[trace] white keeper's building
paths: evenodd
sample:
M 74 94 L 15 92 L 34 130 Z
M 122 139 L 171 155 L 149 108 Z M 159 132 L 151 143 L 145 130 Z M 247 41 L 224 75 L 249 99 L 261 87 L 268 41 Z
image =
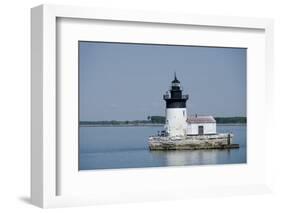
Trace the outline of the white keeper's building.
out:
M 194 115 L 196 116 L 191 116 L 187 117 L 187 134 L 190 135 L 195 135 L 212 134 L 216 134 L 216 120 L 212 117 L 214 116 L 200 116 Z

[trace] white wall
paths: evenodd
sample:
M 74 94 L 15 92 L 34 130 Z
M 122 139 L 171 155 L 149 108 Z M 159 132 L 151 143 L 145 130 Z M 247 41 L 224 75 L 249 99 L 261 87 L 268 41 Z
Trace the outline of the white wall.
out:
M 170 108 L 166 109 L 166 120 L 165 129 L 167 133 L 168 131 L 169 136 L 181 136 L 186 135 L 187 131 L 186 121 L 187 117 L 187 115 L 186 108 Z
M 30 62 L 30 19 L 29 8 L 44 3 L 65 4 L 107 7 L 126 9 L 148 10 L 180 12 L 195 14 L 208 14 L 238 16 L 269 17 L 275 18 L 275 69 L 276 73 L 275 84 L 276 110 L 272 112 L 273 121 L 272 128 L 279 132 L 280 125 L 277 121 L 281 120 L 281 71 L 281 17 L 279 0 L 263 0 L 259 1 L 253 0 L 191 0 L 175 0 L 171 1 L 157 0 L 138 0 L 134 1 L 126 0 L 82 0 L 78 1 L 72 0 L 10 0 L 1 2 L 0 13 L 1 38 L 0 59 L 1 57 L 0 86 L 1 102 L 0 106 L 1 130 L 0 139 L 1 143 L 0 156 L 1 175 L 0 182 L 0 212 L 42 212 L 41 210 L 28 204 L 30 182 L 30 150 Z M 217 213 L 224 212 L 232 213 L 243 212 L 281 212 L 280 200 L 281 182 L 281 172 L 280 167 L 281 157 L 279 153 L 281 149 L 281 142 L 273 140 L 271 153 L 273 170 L 275 175 L 275 191 L 274 195 L 229 197 L 219 198 L 195 198 L 190 200 L 154 202 L 77 208 L 67 209 L 66 212 L 116 212 L 128 213 L 158 212 L 166 213 L 175 212 L 199 212 L 213 212 Z M 66 209 L 54 209 L 50 212 L 62 212 Z
M 194 135 L 198 134 L 198 128 L 199 126 L 203 126 L 204 132 L 204 134 L 215 134 L 216 132 L 216 123 L 195 123 L 189 124 L 188 122 L 187 127 L 187 134 Z

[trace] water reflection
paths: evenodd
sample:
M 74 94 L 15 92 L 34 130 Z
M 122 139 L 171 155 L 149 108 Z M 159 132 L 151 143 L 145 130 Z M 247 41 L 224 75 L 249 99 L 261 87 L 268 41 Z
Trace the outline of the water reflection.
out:
M 147 141 L 148 136 L 157 133 L 158 127 L 102 127 L 86 127 L 80 128 L 80 147 L 79 164 L 81 170 L 98 169 L 129 168 L 157 167 L 168 166 L 202 165 L 213 164 L 246 163 L 246 126 L 218 126 L 219 132 L 228 132 L 232 131 L 234 135 L 234 142 L 240 144 L 240 149 L 220 150 L 190 150 L 168 151 L 149 151 Z
M 168 166 L 176 166 L 193 165 L 214 164 L 218 164 L 223 158 L 226 159 L 231 160 L 231 158 L 232 150 L 179 150 L 177 151 L 153 151 L 151 154 L 156 158 L 161 158 L 165 160 L 165 165 Z

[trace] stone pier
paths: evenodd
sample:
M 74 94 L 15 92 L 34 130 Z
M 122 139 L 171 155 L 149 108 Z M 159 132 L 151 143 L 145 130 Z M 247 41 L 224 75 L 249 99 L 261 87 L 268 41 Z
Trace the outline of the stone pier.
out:
M 239 144 L 233 144 L 233 134 L 224 133 L 226 134 L 221 134 L 199 135 L 188 135 L 180 137 L 158 136 L 153 136 L 149 137 L 149 142 L 148 140 L 150 150 L 187 150 L 210 149 L 224 149 L 239 148 Z

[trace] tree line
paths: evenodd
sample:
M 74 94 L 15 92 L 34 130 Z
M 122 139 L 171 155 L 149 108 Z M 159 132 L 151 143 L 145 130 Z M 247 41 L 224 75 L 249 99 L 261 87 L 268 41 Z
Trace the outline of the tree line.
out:
M 80 121 L 80 125 L 140 125 L 159 124 L 164 124 L 166 119 L 165 120 L 165 116 L 149 116 L 148 115 L 147 120 L 134 120 L 128 121 L 130 120 L 122 121 L 115 120 L 103 121 Z M 240 123 L 244 124 L 247 122 L 247 118 L 245 117 L 241 117 L 235 116 L 237 117 L 215 117 L 216 122 L 219 124 L 236 124 Z
M 246 123 L 247 121 L 246 117 L 242 117 L 236 116 L 234 117 L 214 117 L 214 119 L 215 119 L 217 123 Z M 165 122 L 165 116 L 148 116 L 147 120 L 148 119 L 151 123 L 157 123 L 164 124 Z

